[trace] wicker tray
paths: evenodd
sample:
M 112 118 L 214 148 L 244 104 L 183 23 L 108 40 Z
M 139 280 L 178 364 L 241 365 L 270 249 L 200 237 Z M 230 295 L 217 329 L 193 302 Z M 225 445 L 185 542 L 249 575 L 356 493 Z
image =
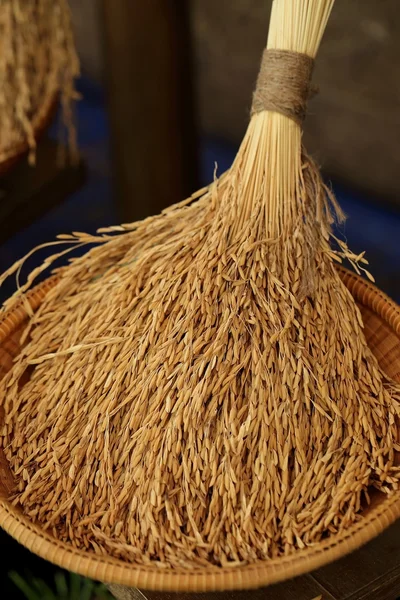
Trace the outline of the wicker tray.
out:
M 388 497 L 377 492 L 371 494 L 371 504 L 364 513 L 364 518 L 344 532 L 306 549 L 294 552 L 291 556 L 260 562 L 240 568 L 213 568 L 208 571 L 180 571 L 164 570 L 154 567 L 139 567 L 108 556 L 99 556 L 89 552 L 80 551 L 60 541 L 34 524 L 7 500 L 13 482 L 7 462 L 1 452 L 0 457 L 0 526 L 28 549 L 40 556 L 64 568 L 101 581 L 146 589 L 176 591 L 208 591 L 256 588 L 287 579 L 318 568 L 356 549 L 380 533 L 400 516 L 400 491 Z M 366 337 L 382 368 L 393 379 L 400 381 L 400 308 L 374 286 L 340 267 L 340 272 L 344 282 L 355 298 L 363 315 Z M 0 378 L 11 367 L 13 359 L 20 351 L 19 338 L 27 316 L 22 303 L 0 317 Z M 37 309 L 47 292 L 57 281 L 53 276 L 27 294 L 33 310 Z

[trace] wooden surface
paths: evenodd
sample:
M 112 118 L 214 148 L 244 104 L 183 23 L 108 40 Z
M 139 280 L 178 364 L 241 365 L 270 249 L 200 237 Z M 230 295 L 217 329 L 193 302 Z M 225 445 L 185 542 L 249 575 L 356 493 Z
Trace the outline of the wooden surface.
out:
M 124 595 L 124 590 L 119 586 L 110 586 L 111 591 L 121 600 L 315 600 L 395 600 L 400 597 L 400 520 L 377 538 L 356 552 L 311 574 L 267 588 L 251 591 L 199 594 L 179 594 L 152 592 L 131 589 L 128 595 Z
M 134 221 L 159 212 L 167 206 L 180 201 L 195 191 L 198 186 L 196 173 L 197 167 L 196 144 L 190 62 L 190 37 L 186 0 L 148 0 L 144 2 L 125 0 L 102 0 L 102 24 L 104 40 L 105 80 L 108 87 L 108 110 L 111 129 L 111 145 L 118 206 L 122 221 Z
M 60 166 L 59 162 L 58 143 L 45 138 L 38 145 L 35 167 L 28 166 L 27 160 L 23 160 L 16 165 L 6 174 L 0 178 L 0 244 L 36 220 L 47 211 L 61 203 L 71 194 L 83 185 L 85 178 L 85 171 L 83 163 L 79 162 L 75 165 Z

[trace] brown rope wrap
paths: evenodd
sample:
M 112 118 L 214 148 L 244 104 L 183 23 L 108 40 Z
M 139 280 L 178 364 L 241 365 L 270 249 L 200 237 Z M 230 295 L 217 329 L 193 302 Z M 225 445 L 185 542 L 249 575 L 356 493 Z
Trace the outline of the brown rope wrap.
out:
M 307 108 L 307 102 L 313 91 L 310 83 L 313 70 L 314 60 L 306 54 L 283 50 L 266 49 L 263 54 L 261 65 L 253 98 L 251 114 L 267 110 L 281 113 L 301 125 L 305 117 Z

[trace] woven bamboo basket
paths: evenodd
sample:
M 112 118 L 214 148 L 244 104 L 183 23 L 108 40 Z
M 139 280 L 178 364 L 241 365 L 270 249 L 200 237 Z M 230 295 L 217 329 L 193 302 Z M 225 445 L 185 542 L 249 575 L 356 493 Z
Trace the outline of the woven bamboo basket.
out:
M 400 516 L 400 490 L 389 496 L 371 490 L 371 503 L 364 511 L 361 519 L 347 530 L 310 547 L 287 556 L 237 568 L 211 568 L 207 571 L 171 570 L 152 567 L 139 567 L 105 555 L 101 556 L 78 550 L 60 541 L 33 523 L 8 501 L 8 497 L 13 485 L 11 473 L 2 452 L 0 458 L 0 526 L 29 550 L 61 567 L 104 582 L 148 589 L 168 591 L 211 591 L 256 588 L 291 578 L 318 568 L 351 552 L 375 537 Z M 400 381 L 400 307 L 374 286 L 353 273 L 339 267 L 342 279 L 354 297 L 362 313 L 366 338 L 382 369 L 394 380 Z M 10 369 L 14 358 L 20 350 L 20 336 L 28 317 L 22 301 L 13 310 L 4 313 L 0 319 L 0 378 Z M 57 277 L 51 277 L 26 295 L 33 310 L 37 309 L 47 292 L 57 281 Z

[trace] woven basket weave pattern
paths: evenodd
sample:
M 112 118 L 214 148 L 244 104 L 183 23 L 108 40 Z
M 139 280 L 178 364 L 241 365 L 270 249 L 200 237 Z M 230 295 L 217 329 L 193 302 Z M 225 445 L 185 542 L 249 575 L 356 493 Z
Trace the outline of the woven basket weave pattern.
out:
M 78 550 L 61 542 L 34 524 L 7 500 L 12 484 L 12 476 L 4 456 L 0 451 L 0 525 L 11 535 L 30 550 L 60 566 L 92 578 L 110 583 L 157 590 L 192 591 L 210 591 L 228 589 L 242 589 L 259 587 L 293 577 L 317 568 L 350 552 L 373 538 L 400 516 L 400 491 L 388 497 L 382 494 L 373 493 L 371 504 L 362 519 L 346 531 L 309 548 L 296 552 L 291 555 L 238 568 L 211 568 L 206 571 L 181 571 L 161 570 L 156 567 L 138 567 L 107 556 L 100 556 Z M 364 320 L 366 338 L 382 369 L 393 379 L 400 382 L 400 308 L 371 284 L 344 269 L 340 269 L 342 279 L 358 303 Z M 6 313 L 0 318 L 0 377 L 11 368 L 13 359 L 20 350 L 19 338 L 28 317 L 22 301 L 13 310 Z M 37 309 L 47 292 L 56 282 L 56 278 L 50 278 L 30 292 L 27 297 L 33 310 Z

